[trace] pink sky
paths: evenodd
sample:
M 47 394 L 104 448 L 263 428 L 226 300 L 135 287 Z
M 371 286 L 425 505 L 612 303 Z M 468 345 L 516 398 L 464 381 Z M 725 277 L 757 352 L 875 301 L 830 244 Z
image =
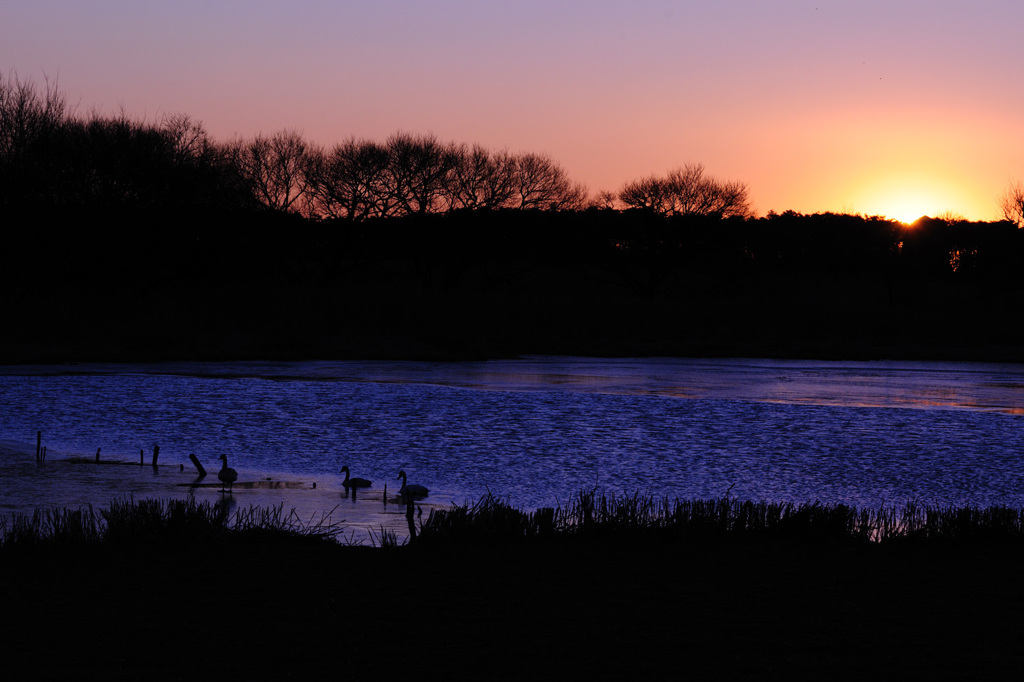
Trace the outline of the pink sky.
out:
M 836 211 L 878 214 L 900 219 L 951 211 L 973 219 L 998 219 L 998 198 L 1012 180 L 1024 179 L 1024 4 L 1018 0 L 957 2 L 922 0 L 670 2 L 662 1 L 557 0 L 490 3 L 479 0 L 274 1 L 190 0 L 157 3 L 121 0 L 0 0 L 0 68 L 39 82 L 54 77 L 81 113 L 125 111 L 150 120 L 181 111 L 201 120 L 218 140 L 292 127 L 325 146 L 351 136 L 381 139 L 396 131 L 431 132 L 443 139 L 549 154 L 592 190 L 616 190 L 626 181 L 700 161 L 712 175 L 748 183 L 756 210 Z

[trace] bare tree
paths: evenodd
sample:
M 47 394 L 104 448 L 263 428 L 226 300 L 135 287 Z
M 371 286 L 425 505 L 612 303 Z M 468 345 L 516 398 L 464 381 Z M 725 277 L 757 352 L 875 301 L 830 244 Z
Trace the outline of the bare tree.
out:
M 397 133 L 381 144 L 353 138 L 326 151 L 304 145 L 295 133 L 280 133 L 272 138 L 257 137 L 253 141 L 236 143 L 231 156 L 252 188 L 253 195 L 266 205 L 285 211 L 297 204 L 310 216 L 359 220 L 466 209 L 510 208 L 554 210 L 579 210 L 590 204 L 586 187 L 570 181 L 563 168 L 546 156 L 534 154 L 513 155 L 505 151 L 493 153 L 483 147 L 443 143 L 434 136 Z
M 629 208 L 647 209 L 660 214 L 668 214 L 670 203 L 668 196 L 668 185 L 666 181 L 654 176 L 648 177 L 626 183 L 619 192 L 619 199 Z
M 0 76 L 0 159 L 11 159 L 25 155 L 29 145 L 44 135 L 56 131 L 68 120 L 69 113 L 65 96 L 57 88 L 56 83 L 51 84 L 48 79 L 42 91 L 38 90 L 31 80 L 20 80 L 13 71 L 8 77 Z
M 311 156 L 309 167 L 310 187 L 314 210 L 320 217 L 341 218 L 356 221 L 391 215 L 395 206 L 386 179 L 389 173 L 389 155 L 387 149 L 374 142 L 352 138 L 326 152 L 319 151 Z
M 1024 185 L 1019 180 L 1010 184 L 1000 201 L 1000 207 L 1005 219 L 1016 224 L 1018 228 L 1024 228 Z
M 406 133 L 398 133 L 389 137 L 385 144 L 389 157 L 389 171 L 387 179 L 393 197 L 401 212 L 407 214 L 439 212 L 445 208 L 443 200 L 447 192 L 448 174 L 455 164 L 456 156 L 451 146 L 443 144 L 433 135 L 416 136 Z
M 7 154 L 20 142 L 24 142 L 44 131 L 56 128 L 68 120 L 68 99 L 48 79 L 41 93 L 33 82 L 21 80 L 12 72 L 6 79 L 0 74 L 0 154 Z
M 546 155 L 527 153 L 515 157 L 514 192 L 510 207 L 522 209 L 565 210 L 577 210 L 583 208 L 587 200 L 587 189 L 582 185 L 571 181 L 562 167 Z
M 749 217 L 752 213 L 749 200 L 749 190 L 744 183 L 733 181 L 722 181 L 706 174 L 702 164 L 689 164 L 671 171 L 663 178 L 653 176 L 628 183 L 620 191 L 619 198 L 628 207 L 649 209 L 666 216 L 679 215 L 703 215 L 721 217 Z
M 257 205 L 249 180 L 243 177 L 237 164 L 237 144 L 222 144 L 213 140 L 202 123 L 185 114 L 171 114 L 161 120 L 160 129 L 169 149 L 168 153 L 179 179 L 179 186 L 173 191 L 190 193 L 189 197 L 176 197 L 179 201 L 211 207 L 233 208 L 252 207 Z
M 506 150 L 495 154 L 477 144 L 469 148 L 463 145 L 454 148 L 455 156 L 454 163 L 450 171 L 447 187 L 447 201 L 451 209 L 482 209 L 499 208 L 507 205 L 512 200 L 515 175 L 515 160 Z
M 961 213 L 951 210 L 946 210 L 936 214 L 935 219 L 943 221 L 948 225 L 955 225 L 969 222 L 967 218 Z
M 215 147 L 202 123 L 185 114 L 172 114 L 164 117 L 161 123 L 161 129 L 170 141 L 175 160 L 180 163 L 185 163 L 208 159 L 215 155 Z
M 307 171 L 312 147 L 296 131 L 282 130 L 269 137 L 258 135 L 251 140 L 238 142 L 231 146 L 232 159 L 238 171 L 248 184 L 254 197 L 264 205 L 275 210 L 290 212 L 299 212 L 306 208 L 305 204 L 309 199 L 309 177 Z
M 588 203 L 588 208 L 593 208 L 607 210 L 615 210 L 618 199 L 618 194 L 608 190 L 601 190 L 596 193 Z

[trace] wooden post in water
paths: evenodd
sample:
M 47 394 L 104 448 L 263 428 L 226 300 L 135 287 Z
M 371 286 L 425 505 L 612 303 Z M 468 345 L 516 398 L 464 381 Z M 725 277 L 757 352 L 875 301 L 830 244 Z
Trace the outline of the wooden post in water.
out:
M 189 455 L 190 459 L 195 466 L 200 476 L 200 477 L 204 477 L 208 474 L 194 453 Z
M 100 462 L 100 454 L 101 448 L 97 448 L 96 454 L 95 457 L 95 462 L 98 463 Z
M 41 430 L 37 432 L 37 438 L 36 459 L 37 463 L 41 462 Z
M 152 464 L 153 468 L 157 468 L 158 464 L 157 463 L 159 452 L 159 446 L 154 444 L 154 450 Z
M 410 543 L 416 539 L 416 534 L 414 518 L 414 511 L 413 496 L 408 494 L 406 496 L 406 505 L 407 503 L 406 515 L 408 523 L 410 536 Z
M 141 467 L 144 463 L 144 449 L 140 448 L 140 465 Z

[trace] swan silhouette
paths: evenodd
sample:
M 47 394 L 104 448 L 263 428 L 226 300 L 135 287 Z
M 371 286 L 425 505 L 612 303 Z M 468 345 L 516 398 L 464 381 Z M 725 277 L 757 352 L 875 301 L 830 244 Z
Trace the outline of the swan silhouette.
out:
M 407 478 L 406 474 L 403 470 L 399 472 L 398 479 L 402 480 L 402 485 L 399 491 L 399 496 L 403 498 L 420 498 L 428 496 L 429 491 L 426 487 L 415 484 L 407 484 Z
M 238 475 L 235 469 L 228 467 L 226 454 L 222 454 L 219 458 L 223 461 L 223 465 L 218 474 L 218 478 L 223 484 L 228 486 L 228 490 L 225 491 L 223 485 L 221 491 L 222 492 L 231 492 L 232 486 L 237 479 Z
M 346 489 L 351 488 L 367 488 L 372 485 L 372 481 L 362 478 L 350 478 L 350 472 L 348 466 L 343 466 L 340 471 L 345 473 L 345 478 L 342 484 Z

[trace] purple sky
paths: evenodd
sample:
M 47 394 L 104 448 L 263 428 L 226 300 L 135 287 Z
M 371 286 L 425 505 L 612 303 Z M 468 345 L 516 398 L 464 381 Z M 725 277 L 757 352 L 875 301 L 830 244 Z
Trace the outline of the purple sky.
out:
M 549 154 L 592 190 L 616 190 L 626 181 L 700 161 L 712 175 L 748 183 L 756 210 L 838 211 L 888 215 L 899 220 L 950 211 L 975 219 L 997 219 L 999 197 L 1011 181 L 1024 179 L 1024 3 L 1017 0 L 703 1 L 469 1 L 183 0 L 157 3 L 122 0 L 0 0 L 0 69 L 37 82 L 54 78 L 81 113 L 125 111 L 150 120 L 182 111 L 203 122 L 218 140 L 292 127 L 325 146 L 351 136 L 381 139 L 396 131 L 432 132 L 442 139 Z

